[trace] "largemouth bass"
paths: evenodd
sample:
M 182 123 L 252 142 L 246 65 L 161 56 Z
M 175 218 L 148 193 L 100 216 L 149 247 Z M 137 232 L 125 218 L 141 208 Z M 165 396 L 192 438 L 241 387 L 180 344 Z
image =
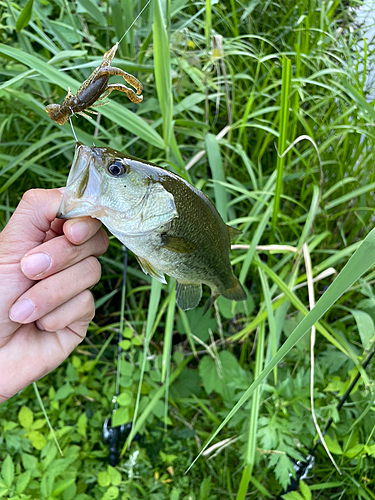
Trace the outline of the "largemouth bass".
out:
M 90 216 L 98 219 L 127 247 L 134 253 L 143 271 L 161 282 L 166 283 L 164 273 L 176 279 L 176 302 L 181 309 L 186 310 L 196 307 L 200 301 L 202 293 L 202 283 L 211 287 L 211 297 L 207 307 L 221 294 L 227 299 L 239 301 L 246 299 L 246 295 L 238 279 L 234 276 L 229 257 L 231 239 L 238 235 L 239 231 L 226 225 L 208 197 L 177 175 L 155 165 L 123 154 L 110 148 L 87 147 L 78 142 L 58 216 L 67 219 L 80 216 Z

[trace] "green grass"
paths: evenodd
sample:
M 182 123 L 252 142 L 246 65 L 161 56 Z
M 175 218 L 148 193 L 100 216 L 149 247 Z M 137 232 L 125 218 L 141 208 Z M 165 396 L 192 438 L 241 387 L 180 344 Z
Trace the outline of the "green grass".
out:
M 164 286 L 142 273 L 134 257 L 130 254 L 125 301 L 121 301 L 122 259 L 121 243 L 111 237 L 109 250 L 101 260 L 104 275 L 94 290 L 97 311 L 86 340 L 60 368 L 36 384 L 44 409 L 31 386 L 0 407 L 0 497 L 19 499 L 106 499 L 115 498 L 195 499 L 274 498 L 287 486 L 294 462 L 307 454 L 317 437 L 310 409 L 310 368 L 309 331 L 316 326 L 314 408 L 321 429 L 332 415 L 334 422 L 326 437 L 327 445 L 341 471 L 340 476 L 320 445 L 313 474 L 290 499 L 375 498 L 374 468 L 375 446 L 374 365 L 370 364 L 357 387 L 338 414 L 335 407 L 374 344 L 375 296 L 373 292 L 375 255 L 373 225 L 375 177 L 374 103 L 370 101 L 370 75 L 357 69 L 361 63 L 368 68 L 375 54 L 368 43 L 362 53 L 357 46 L 362 37 L 346 4 L 319 0 L 277 3 L 201 2 L 152 0 L 121 43 L 113 64 L 137 75 L 144 85 L 144 101 L 133 109 L 122 95 L 111 93 L 111 103 L 100 109 L 100 120 L 72 119 L 79 141 L 109 146 L 158 164 L 178 173 L 211 197 L 224 219 L 242 231 L 231 254 L 235 272 L 248 291 L 249 301 L 238 305 L 219 298 L 217 306 L 202 317 L 202 307 L 183 314 L 174 304 L 173 281 Z M 61 127 L 49 120 L 44 105 L 62 101 L 69 86 L 73 92 L 101 61 L 104 53 L 123 35 L 137 15 L 138 2 L 87 0 L 32 3 L 20 2 L 0 1 L 0 229 L 6 224 L 25 190 L 35 187 L 50 188 L 64 185 L 75 146 L 69 124 Z M 134 422 L 133 432 L 124 444 L 121 464 L 116 470 L 106 465 L 107 450 L 100 438 L 102 423 L 111 414 L 116 386 L 117 337 L 123 326 L 124 338 L 119 379 L 119 408 L 114 417 L 116 423 Z M 336 271 L 314 283 L 316 306 L 310 313 L 307 280 L 302 247 L 306 243 L 312 262 L 312 278 L 333 267 Z M 43 412 L 47 415 L 64 455 L 61 459 Z

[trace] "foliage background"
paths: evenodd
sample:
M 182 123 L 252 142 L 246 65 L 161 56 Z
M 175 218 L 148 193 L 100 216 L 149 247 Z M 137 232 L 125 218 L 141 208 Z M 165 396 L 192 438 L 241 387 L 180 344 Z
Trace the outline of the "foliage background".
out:
M 144 85 L 144 102 L 134 109 L 124 96 L 113 93 L 97 120 L 73 119 L 78 140 L 125 151 L 175 171 L 212 197 L 223 218 L 242 231 L 231 256 L 235 271 L 250 294 L 246 304 L 231 304 L 223 299 L 202 319 L 202 307 L 185 314 L 175 308 L 172 279 L 165 287 L 142 274 L 133 256 L 129 258 L 125 306 L 121 306 L 123 249 L 113 237 L 107 254 L 101 258 L 103 277 L 94 290 L 98 309 L 86 340 L 62 366 L 37 384 L 42 402 L 63 453 L 61 458 L 32 386 L 0 406 L 1 438 L 0 496 L 13 499 L 212 499 L 275 498 L 288 484 L 294 461 L 304 458 L 316 438 L 309 395 L 310 370 L 309 325 L 291 333 L 307 313 L 313 289 L 323 315 L 317 326 L 314 397 L 317 420 L 322 428 L 331 416 L 334 421 L 325 439 L 342 473 L 338 474 L 322 447 L 318 448 L 312 476 L 284 499 L 375 498 L 374 475 L 375 440 L 374 371 L 373 362 L 339 414 L 335 407 L 373 345 L 375 335 L 374 246 L 372 232 L 357 261 L 349 261 L 340 294 L 329 286 L 373 226 L 374 146 L 371 68 L 373 53 L 355 20 L 357 2 L 290 0 L 281 3 L 231 0 L 204 2 L 153 0 L 121 43 L 114 64 L 138 76 Z M 104 53 L 124 34 L 138 13 L 138 2 L 110 0 L 0 1 L 0 54 L 0 227 L 4 226 L 25 190 L 34 187 L 50 188 L 64 185 L 75 145 L 68 123 L 63 128 L 50 121 L 43 108 L 50 102 L 61 102 L 69 86 L 74 91 L 101 61 Z M 111 415 L 116 376 L 117 342 L 121 316 L 125 318 L 117 423 L 131 422 L 136 414 L 136 438 L 116 469 L 107 465 L 107 449 L 99 437 L 104 419 Z M 241 398 L 246 399 L 214 439 L 221 444 L 204 456 L 184 475 L 200 449 Z M 277 155 L 297 138 L 306 135 L 315 141 L 322 161 L 322 173 L 313 143 L 303 139 L 282 158 Z M 309 256 L 315 281 L 309 297 L 306 285 Z M 267 376 L 259 374 L 270 361 L 276 366 Z M 279 349 L 287 338 L 291 351 Z

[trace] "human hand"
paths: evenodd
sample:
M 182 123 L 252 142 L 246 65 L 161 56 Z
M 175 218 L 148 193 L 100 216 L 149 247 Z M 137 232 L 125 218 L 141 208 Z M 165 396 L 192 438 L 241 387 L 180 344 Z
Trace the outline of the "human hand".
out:
M 89 324 L 95 313 L 94 301 L 89 288 L 99 281 L 101 273 L 100 265 L 96 257 L 105 252 L 108 246 L 108 238 L 99 221 L 88 216 L 65 221 L 55 218 L 63 195 L 58 189 L 48 190 L 37 189 L 26 192 L 13 215 L 0 235 L 0 404 L 23 388 L 47 374 L 64 361 L 69 354 L 84 338 Z

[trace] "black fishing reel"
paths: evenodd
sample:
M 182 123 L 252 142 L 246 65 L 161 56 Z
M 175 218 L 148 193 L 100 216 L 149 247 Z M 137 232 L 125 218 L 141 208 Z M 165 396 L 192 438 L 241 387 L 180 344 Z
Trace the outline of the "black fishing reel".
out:
M 294 468 L 296 475 L 294 478 L 292 474 L 289 474 L 290 480 L 288 487 L 284 490 L 282 492 L 276 499 L 281 500 L 283 495 L 290 492 L 299 490 L 299 480 L 305 480 L 313 476 L 308 475 L 312 472 L 313 467 L 314 469 L 315 461 L 315 456 L 311 453 L 302 460 L 294 461 Z
M 108 445 L 108 460 L 110 465 L 114 467 L 119 464 L 119 455 L 120 451 L 124 444 L 126 439 L 130 433 L 132 427 L 131 423 L 124 424 L 119 426 L 112 427 L 111 422 L 111 416 L 105 420 L 102 430 L 102 439 L 103 443 Z

